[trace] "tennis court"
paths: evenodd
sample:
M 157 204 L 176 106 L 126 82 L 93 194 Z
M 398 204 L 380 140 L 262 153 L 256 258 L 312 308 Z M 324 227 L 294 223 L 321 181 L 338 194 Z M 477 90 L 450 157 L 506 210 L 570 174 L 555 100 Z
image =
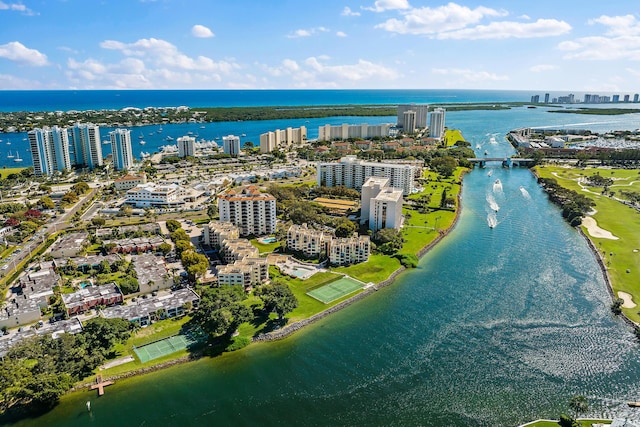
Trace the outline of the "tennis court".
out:
M 198 341 L 198 337 L 193 335 L 187 335 L 179 334 L 139 347 L 133 349 L 142 363 L 177 352 L 186 348 Z
M 349 277 L 343 277 L 330 283 L 307 292 L 308 295 L 326 304 L 330 303 L 362 288 L 363 284 Z

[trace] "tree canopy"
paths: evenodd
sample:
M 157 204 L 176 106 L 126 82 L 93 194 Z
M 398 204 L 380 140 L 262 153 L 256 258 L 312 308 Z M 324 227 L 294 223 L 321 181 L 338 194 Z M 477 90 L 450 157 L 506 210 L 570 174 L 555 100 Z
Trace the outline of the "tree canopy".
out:
M 242 323 L 249 321 L 253 318 L 252 311 L 241 302 L 247 297 L 244 291 L 240 286 L 222 286 L 215 288 L 206 288 L 202 293 L 198 308 L 193 315 L 193 320 L 205 332 L 212 338 L 214 338 L 224 335 L 230 336 Z
M 276 312 L 281 320 L 284 316 L 294 310 L 298 305 L 298 300 L 290 289 L 286 284 L 276 280 L 275 280 L 270 284 L 264 285 L 256 290 L 256 294 L 263 302 L 265 311 L 269 313 L 272 312 Z

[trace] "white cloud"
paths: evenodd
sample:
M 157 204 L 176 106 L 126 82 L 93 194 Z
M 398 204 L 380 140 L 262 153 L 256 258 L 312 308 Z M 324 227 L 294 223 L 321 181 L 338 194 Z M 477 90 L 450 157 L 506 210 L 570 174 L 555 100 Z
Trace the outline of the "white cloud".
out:
M 200 38 L 210 38 L 215 36 L 213 32 L 208 28 L 202 25 L 197 24 L 193 26 L 191 30 L 191 34 L 195 37 Z
M 635 61 L 640 60 L 640 23 L 633 15 L 615 16 L 609 16 L 603 15 L 598 18 L 589 21 L 590 25 L 600 24 L 605 27 L 604 35 L 584 37 L 573 40 L 569 40 L 562 42 L 558 45 L 558 49 L 565 52 L 564 59 L 596 60 L 608 61 L 613 60 L 631 60 Z
M 273 67 L 263 64 L 257 64 L 263 71 L 274 77 L 278 77 L 286 80 L 290 86 L 298 88 L 325 88 L 358 87 L 369 82 L 376 83 L 380 80 L 386 81 L 398 79 L 401 75 L 395 70 L 383 65 L 360 59 L 354 64 L 332 65 L 327 63 L 331 60 L 326 56 L 322 55 L 315 57 L 310 57 L 301 62 L 286 58 L 279 66 Z
M 603 15 L 598 18 L 589 21 L 589 24 L 602 24 L 608 28 L 605 34 L 609 36 L 631 36 L 640 35 L 640 24 L 633 15 L 615 16 L 609 16 Z
M 171 67 L 179 70 L 194 71 L 204 71 L 228 73 L 239 66 L 235 63 L 227 61 L 215 61 L 210 58 L 203 56 L 199 56 L 192 58 L 179 51 L 176 46 L 166 41 L 159 39 L 151 38 L 149 39 L 141 39 L 133 43 L 124 43 L 113 40 L 106 40 L 100 44 L 102 48 L 121 51 L 123 55 L 139 57 L 143 58 L 151 64 L 160 67 Z
M 349 7 L 345 7 L 342 12 L 341 15 L 344 16 L 359 16 L 361 15 L 360 12 L 356 12 L 351 10 Z
M 508 14 L 506 11 L 493 9 L 481 6 L 472 9 L 451 2 L 446 5 L 435 8 L 425 7 L 417 9 L 415 8 L 403 13 L 403 20 L 393 18 L 375 26 L 387 31 L 402 34 L 427 35 L 463 29 L 470 25 L 475 24 L 486 17 L 494 17 L 505 16 Z
M 483 39 L 529 38 L 556 36 L 568 33 L 572 27 L 566 22 L 553 19 L 539 19 L 535 22 L 529 23 L 524 23 L 511 21 L 493 22 L 487 25 L 479 25 L 475 27 L 441 33 L 436 37 L 439 39 L 468 39 L 472 40 Z
M 541 72 L 554 70 L 559 68 L 557 66 L 549 64 L 541 64 L 534 66 L 530 67 L 530 71 L 535 72 Z
M 23 14 L 31 16 L 36 15 L 31 9 L 27 8 L 24 4 L 18 3 L 12 3 L 8 4 L 3 2 L 4 1 L 0 1 L 0 10 L 6 10 L 22 12 Z
M 0 46 L 0 58 L 5 58 L 18 63 L 26 65 L 39 66 L 44 66 L 48 64 L 47 56 L 37 50 L 28 48 L 18 41 L 14 41 Z
M 504 75 L 501 76 L 494 73 L 490 73 L 485 71 L 476 71 L 468 69 L 454 69 L 456 68 L 445 69 L 435 68 L 431 70 L 433 74 L 440 75 L 460 77 L 463 81 L 468 82 L 502 81 L 509 80 L 509 77 Z
M 336 36 L 341 37 L 347 37 L 347 34 L 341 31 L 337 31 L 336 34 Z
M 382 12 L 388 10 L 407 9 L 411 8 L 407 0 L 376 0 L 373 7 L 364 7 L 362 9 L 377 12 Z
M 41 82 L 29 80 L 18 77 L 12 75 L 4 74 L 0 74 L 0 90 L 25 90 L 44 89 L 43 85 Z
M 317 34 L 321 32 L 329 32 L 330 30 L 324 27 L 320 26 L 321 27 L 317 27 L 309 29 L 299 29 L 288 35 L 287 34 L 287 38 L 292 38 L 309 37 L 313 35 Z

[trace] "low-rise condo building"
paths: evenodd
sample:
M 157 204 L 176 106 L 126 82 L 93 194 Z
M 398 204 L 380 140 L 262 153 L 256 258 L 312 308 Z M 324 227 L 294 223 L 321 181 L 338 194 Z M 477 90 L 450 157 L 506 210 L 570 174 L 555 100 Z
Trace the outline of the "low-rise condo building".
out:
M 325 248 L 326 241 L 332 237 L 319 230 L 309 229 L 306 224 L 301 225 L 292 225 L 287 232 L 287 249 L 294 251 L 301 252 L 307 258 L 318 257 Z
M 230 222 L 223 222 L 213 221 L 204 226 L 203 231 L 203 243 L 206 245 L 219 248 L 224 240 L 234 240 L 239 238 L 240 232 L 239 228 Z
M 222 261 L 226 264 L 231 264 L 236 261 L 246 258 L 259 258 L 259 250 L 246 239 L 235 239 L 233 240 L 223 240 L 221 244 L 220 253 Z
M 266 258 L 247 257 L 241 260 L 237 260 L 232 264 L 225 265 L 218 268 L 218 283 L 229 285 L 242 285 L 246 291 L 250 291 L 252 287 L 266 282 L 269 278 L 269 265 Z
M 184 204 L 183 198 L 186 194 L 185 189 L 176 184 L 159 185 L 154 183 L 148 183 L 144 184 L 140 184 L 126 192 L 126 203 L 139 208 L 156 207 L 174 207 Z
M 147 183 L 147 178 L 145 173 L 142 173 L 138 175 L 132 174 L 127 174 L 122 177 L 118 178 L 114 180 L 114 185 L 116 190 L 121 191 L 129 190 L 139 185 Z
M 327 245 L 327 253 L 329 261 L 332 265 L 338 265 L 343 266 L 367 261 L 370 254 L 370 240 L 369 236 L 353 236 L 355 237 L 343 238 L 334 238 L 329 241 Z

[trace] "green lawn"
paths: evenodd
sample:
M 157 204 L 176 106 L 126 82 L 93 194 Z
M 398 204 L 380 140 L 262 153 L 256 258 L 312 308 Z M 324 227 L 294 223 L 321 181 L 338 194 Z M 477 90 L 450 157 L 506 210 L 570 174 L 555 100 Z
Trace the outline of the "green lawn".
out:
M 592 424 L 596 423 L 610 424 L 612 420 L 594 419 L 586 419 L 578 421 L 582 427 L 592 427 Z M 559 423 L 552 421 L 538 421 L 527 425 L 527 427 L 559 427 Z
M 335 271 L 343 273 L 355 278 L 365 283 L 371 282 L 375 283 L 379 283 L 385 280 L 396 270 L 400 267 L 400 262 L 395 258 L 389 256 L 378 254 L 372 254 L 367 262 L 363 263 L 355 264 L 345 267 L 339 267 L 334 269 Z
M 445 146 L 449 147 L 454 145 L 459 141 L 463 141 L 465 140 L 460 130 L 450 129 L 449 129 L 445 131 L 444 138 Z
M 276 248 L 280 247 L 280 246 L 282 242 L 278 241 L 277 241 L 273 243 L 269 243 L 265 244 L 258 241 L 258 237 L 250 240 L 251 244 L 257 248 L 259 249 L 260 254 L 269 253 L 273 252 Z
M 592 176 L 597 170 L 602 176 L 614 178 L 614 184 L 609 188 L 619 196 L 621 190 L 640 192 L 640 181 L 634 182 L 638 178 L 639 170 L 617 170 L 590 168 L 583 169 L 545 166 L 536 168 L 539 175 L 543 177 L 554 177 L 560 185 L 574 190 L 594 200 L 596 204 L 595 209 L 597 213 L 592 216 L 601 228 L 610 232 L 620 239 L 616 240 L 591 237 L 583 225 L 583 229 L 603 255 L 608 268 L 614 292 L 622 291 L 632 295 L 634 302 L 640 305 L 640 212 L 613 199 L 599 194 L 595 194 L 582 190 L 576 181 L 580 177 Z M 640 316 L 637 308 L 623 308 L 624 313 L 632 320 L 639 322 Z M 587 187 L 587 190 L 598 193 L 602 193 L 602 188 Z
M 138 347 L 179 333 L 183 325 L 191 319 L 188 315 L 183 317 L 163 320 L 152 324 L 144 328 L 139 329 L 126 343 L 117 345 L 115 349 L 117 354 L 116 358 L 128 356 L 133 356 L 135 360 L 131 362 L 101 371 L 102 375 L 107 377 L 138 369 L 155 365 L 164 362 L 182 357 L 190 353 L 186 349 L 166 356 L 143 363 L 139 361 L 133 350 L 133 346 Z
M 0 169 L 0 179 L 6 179 L 8 175 L 16 173 L 20 173 L 23 169 L 27 169 L 25 168 L 18 167 L 16 168 L 4 168 Z

